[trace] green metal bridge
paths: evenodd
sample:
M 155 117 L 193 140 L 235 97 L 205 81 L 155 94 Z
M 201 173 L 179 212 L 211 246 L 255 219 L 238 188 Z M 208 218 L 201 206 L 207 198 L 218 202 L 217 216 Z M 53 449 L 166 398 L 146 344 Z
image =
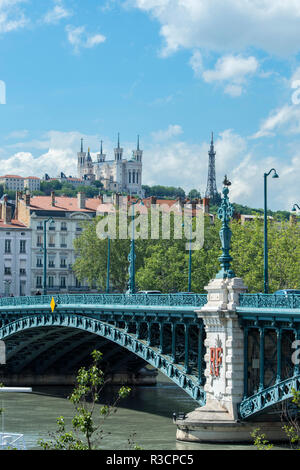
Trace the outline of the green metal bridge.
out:
M 155 295 L 133 294 L 69 294 L 53 296 L 55 303 L 51 308 L 52 295 L 0 299 L 0 339 L 6 344 L 6 360 L 5 373 L 26 375 L 29 371 L 34 374 L 50 374 L 54 371 L 64 374 L 73 372 L 87 361 L 92 350 L 98 348 L 104 355 L 104 364 L 108 371 L 117 371 L 122 367 L 136 372 L 148 362 L 172 380 L 202 406 L 205 402 L 204 386 L 205 382 L 205 327 L 199 311 L 207 302 L 206 294 L 161 294 Z M 292 388 L 300 391 L 300 375 L 297 352 L 300 346 L 300 295 L 241 294 L 236 312 L 244 335 L 244 397 L 239 407 L 240 419 L 246 419 L 292 397 Z

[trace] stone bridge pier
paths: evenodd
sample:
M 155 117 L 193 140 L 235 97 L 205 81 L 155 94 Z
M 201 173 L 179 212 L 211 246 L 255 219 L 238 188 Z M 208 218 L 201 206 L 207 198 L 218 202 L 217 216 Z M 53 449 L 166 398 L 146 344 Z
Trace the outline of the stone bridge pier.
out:
M 208 293 L 208 303 L 197 312 L 199 317 L 203 319 L 206 335 L 205 345 L 206 351 L 204 358 L 206 363 L 204 388 L 206 395 L 206 404 L 202 407 L 197 408 L 183 419 L 176 419 L 177 430 L 176 439 L 183 441 L 208 442 L 254 442 L 250 432 L 259 427 L 269 440 L 278 441 L 286 439 L 281 422 L 272 420 L 272 415 L 265 415 L 250 421 L 239 420 L 238 406 L 243 399 L 245 374 L 244 369 L 244 333 L 239 323 L 239 319 L 236 310 L 239 300 L 239 294 L 244 293 L 247 289 L 241 278 L 234 277 L 230 278 L 213 279 L 205 288 Z

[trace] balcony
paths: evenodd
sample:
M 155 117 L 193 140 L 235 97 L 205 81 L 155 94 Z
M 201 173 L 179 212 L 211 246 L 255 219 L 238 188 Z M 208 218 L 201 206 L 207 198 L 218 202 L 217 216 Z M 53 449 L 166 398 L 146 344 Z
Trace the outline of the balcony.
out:
M 37 230 L 43 230 L 43 226 L 41 225 L 39 226 L 37 226 Z
M 67 231 L 67 227 L 61 227 L 61 231 Z
M 49 229 L 51 231 L 55 231 L 55 226 L 51 226 L 50 224 Z
M 48 247 L 55 247 L 55 243 L 50 243 L 49 242 Z
M 20 275 L 26 275 L 26 269 L 21 268 L 20 271 Z
M 63 243 L 62 244 L 61 242 L 60 247 L 65 248 L 67 247 L 67 244 Z

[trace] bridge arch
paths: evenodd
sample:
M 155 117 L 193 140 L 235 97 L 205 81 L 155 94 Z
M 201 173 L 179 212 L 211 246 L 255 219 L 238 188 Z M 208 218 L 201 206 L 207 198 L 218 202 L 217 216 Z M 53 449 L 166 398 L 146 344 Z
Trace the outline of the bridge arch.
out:
M 81 330 L 98 336 L 118 345 L 134 354 L 159 370 L 181 388 L 202 406 L 205 404 L 205 394 L 203 388 L 194 376 L 189 375 L 180 364 L 174 363 L 170 357 L 160 352 L 160 348 L 151 346 L 144 340 L 139 339 L 134 333 L 129 332 L 126 323 L 122 329 L 114 325 L 95 318 L 87 317 L 70 313 L 51 313 L 34 314 L 17 319 L 5 325 L 0 328 L 0 340 L 4 341 L 21 332 L 39 328 L 59 327 L 77 330 Z

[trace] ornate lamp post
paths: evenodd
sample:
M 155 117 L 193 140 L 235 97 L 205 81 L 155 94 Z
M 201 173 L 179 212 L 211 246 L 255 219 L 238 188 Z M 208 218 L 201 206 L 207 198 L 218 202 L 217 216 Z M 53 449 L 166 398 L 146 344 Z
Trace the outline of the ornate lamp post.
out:
M 279 178 L 278 174 L 274 168 L 272 168 L 268 173 L 264 173 L 264 294 L 268 294 L 269 287 L 268 272 L 268 250 L 267 229 L 267 178 L 272 172 L 274 173 L 272 177 L 273 178 Z
M 234 208 L 230 203 L 228 198 L 229 188 L 228 188 L 231 184 L 226 175 L 225 176 L 223 183 L 224 186 L 222 190 L 223 196 L 222 200 L 221 205 L 218 210 L 218 217 L 222 222 L 222 227 L 219 233 L 222 246 L 222 254 L 219 259 L 221 265 L 221 269 L 216 276 L 217 279 L 232 278 L 236 276 L 230 266 L 232 259 L 229 252 L 230 250 L 230 243 L 232 234 L 231 230 L 229 226 L 229 222 L 234 212 Z
M 43 243 L 43 255 L 44 261 L 43 259 L 44 264 L 43 269 L 43 294 L 46 295 L 47 293 L 47 279 L 46 281 L 47 273 L 47 254 L 46 235 L 46 226 L 49 221 L 50 221 L 50 224 L 53 224 L 54 222 L 53 218 L 51 217 L 46 220 L 44 220 L 43 225 L 43 234 L 44 238 Z
M 296 209 L 300 210 L 300 206 L 298 204 L 294 204 L 292 210 L 290 211 L 295 212 L 296 212 Z
M 108 239 L 107 256 L 107 278 L 106 293 L 109 293 L 110 287 L 110 283 L 109 279 L 110 275 L 110 238 L 108 235 L 107 241 Z
M 137 203 L 139 202 L 143 205 L 144 205 L 142 200 L 138 198 L 135 202 L 132 202 L 132 217 L 131 215 L 132 223 L 132 228 L 131 247 L 130 252 L 128 256 L 129 264 L 129 278 L 127 294 L 135 294 L 136 290 L 135 283 L 135 257 L 136 259 L 135 250 L 135 241 L 134 237 L 135 229 L 134 219 L 135 215 L 134 212 L 135 212 L 134 208 Z
M 190 231 L 189 248 L 189 258 L 188 275 L 188 292 L 191 292 L 191 273 L 192 259 L 191 252 L 192 232 L 192 219 L 189 225 Z M 182 227 L 184 227 L 184 223 L 183 222 Z

